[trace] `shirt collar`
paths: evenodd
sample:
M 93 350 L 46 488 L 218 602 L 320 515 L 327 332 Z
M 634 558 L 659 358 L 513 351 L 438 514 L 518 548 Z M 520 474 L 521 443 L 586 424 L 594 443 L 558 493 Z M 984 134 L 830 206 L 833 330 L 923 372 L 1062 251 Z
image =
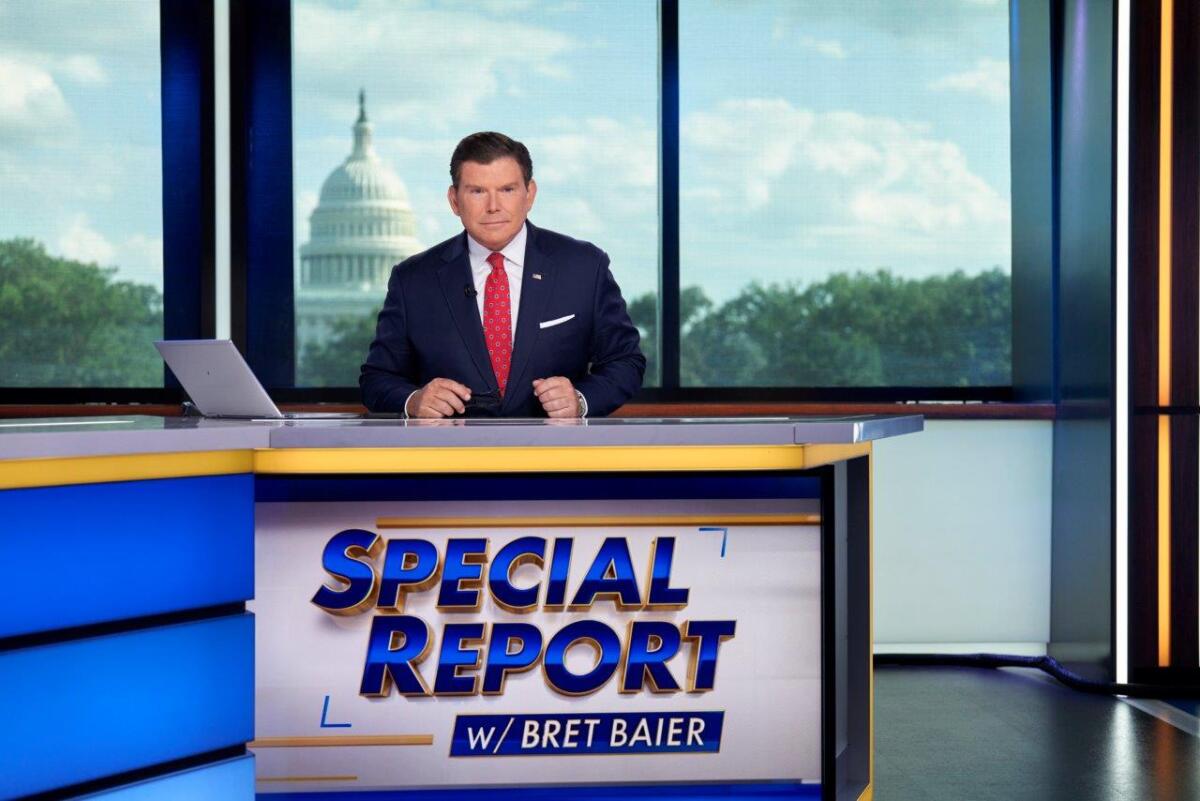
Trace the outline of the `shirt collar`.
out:
M 519 267 L 523 267 L 527 237 L 527 224 L 523 223 L 521 228 L 511 241 L 500 251 L 508 262 L 512 263 Z M 478 242 L 468 233 L 467 236 L 469 253 L 475 263 L 485 262 L 492 251 Z

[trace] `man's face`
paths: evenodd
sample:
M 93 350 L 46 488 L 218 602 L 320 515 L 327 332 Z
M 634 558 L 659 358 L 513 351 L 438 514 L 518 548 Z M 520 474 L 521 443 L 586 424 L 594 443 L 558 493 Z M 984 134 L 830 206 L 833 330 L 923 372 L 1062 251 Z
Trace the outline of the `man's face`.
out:
M 453 212 L 459 217 L 468 233 L 479 243 L 493 251 L 498 251 L 504 248 L 520 230 L 534 202 L 537 187 L 533 179 L 526 184 L 519 163 L 511 157 L 503 157 L 488 164 L 466 161 L 461 166 L 458 185 L 449 187 L 448 199 Z

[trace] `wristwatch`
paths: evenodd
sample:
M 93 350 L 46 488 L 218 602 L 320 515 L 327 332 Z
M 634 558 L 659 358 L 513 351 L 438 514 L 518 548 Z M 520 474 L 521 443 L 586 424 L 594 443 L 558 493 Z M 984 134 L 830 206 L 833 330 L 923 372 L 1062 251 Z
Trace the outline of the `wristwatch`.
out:
M 576 388 L 575 393 L 578 400 L 580 412 L 578 417 L 582 418 L 586 417 L 588 412 L 588 405 L 585 396 Z

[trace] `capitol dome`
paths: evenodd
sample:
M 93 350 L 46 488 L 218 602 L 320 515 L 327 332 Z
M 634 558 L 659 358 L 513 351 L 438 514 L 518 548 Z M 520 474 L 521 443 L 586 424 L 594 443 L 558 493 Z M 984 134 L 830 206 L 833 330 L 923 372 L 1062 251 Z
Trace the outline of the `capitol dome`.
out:
M 359 203 L 363 201 L 390 202 L 396 205 L 398 210 L 410 210 L 407 189 L 399 178 L 374 152 L 370 142 L 370 125 L 363 110 L 355 127 L 356 134 L 354 152 L 341 165 L 330 174 L 322 185 L 318 208 L 330 209 L 334 206 Z
M 338 320 L 372 313 L 383 301 L 392 266 L 423 249 L 418 239 L 415 219 L 405 184 L 375 151 L 372 142 L 373 127 L 367 116 L 364 92 L 359 93 L 359 115 L 353 127 L 353 151 L 322 183 L 318 204 L 310 216 L 310 239 L 301 246 L 296 299 L 298 346 L 302 356 L 307 346 L 323 340 Z
M 352 152 L 323 182 L 317 206 L 310 217 L 310 240 L 301 247 L 301 288 L 333 288 L 368 292 L 385 287 L 392 265 L 421 250 L 416 238 L 416 226 L 406 187 L 401 180 L 375 152 L 372 143 L 372 126 L 367 117 L 364 93 L 360 92 L 358 117 L 353 127 L 354 141 Z

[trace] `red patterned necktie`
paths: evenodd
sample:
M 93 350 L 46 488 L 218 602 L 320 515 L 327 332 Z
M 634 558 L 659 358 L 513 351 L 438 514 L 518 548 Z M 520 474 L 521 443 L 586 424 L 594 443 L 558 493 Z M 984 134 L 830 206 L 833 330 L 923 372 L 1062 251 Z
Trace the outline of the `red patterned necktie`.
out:
M 504 265 L 503 253 L 493 252 L 486 258 L 493 269 L 485 281 L 483 316 L 483 325 L 492 366 L 497 380 L 500 396 L 504 395 L 510 369 L 512 350 L 512 337 L 509 284 Z

